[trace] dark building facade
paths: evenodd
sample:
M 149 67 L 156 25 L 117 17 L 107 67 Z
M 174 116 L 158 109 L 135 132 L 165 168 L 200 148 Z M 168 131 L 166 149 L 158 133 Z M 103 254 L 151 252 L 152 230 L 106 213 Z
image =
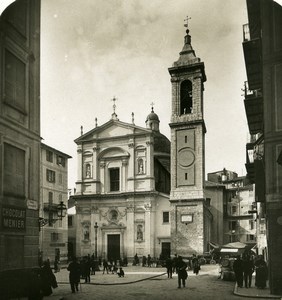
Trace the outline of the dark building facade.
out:
M 247 77 L 248 81 L 246 85 L 244 102 L 251 140 L 246 146 L 247 154 L 246 168 L 250 179 L 256 184 L 255 195 L 256 201 L 260 202 L 261 211 L 257 211 L 258 216 L 258 220 L 266 219 L 267 245 L 267 251 L 266 256 L 268 261 L 270 289 L 272 294 L 282 294 L 282 258 L 281 254 L 282 244 L 282 126 L 282 32 L 282 6 L 271 0 L 247 0 L 247 7 L 249 24 L 244 25 L 244 37 L 243 46 Z
M 40 44 L 40 1 L 34 0 L 18 0 L 5 9 L 0 18 L 0 131 L 0 271 L 16 269 L 30 268 L 38 265 L 38 253 L 39 237 L 38 212 L 40 193 L 40 104 L 39 96 Z

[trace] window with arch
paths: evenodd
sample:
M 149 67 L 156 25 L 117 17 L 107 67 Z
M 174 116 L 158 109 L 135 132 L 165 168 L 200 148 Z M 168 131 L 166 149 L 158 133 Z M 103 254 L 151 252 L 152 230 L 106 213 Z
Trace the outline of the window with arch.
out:
M 192 83 L 190 80 L 186 80 L 181 83 L 180 92 L 180 114 L 189 114 L 193 112 L 193 108 L 192 89 Z

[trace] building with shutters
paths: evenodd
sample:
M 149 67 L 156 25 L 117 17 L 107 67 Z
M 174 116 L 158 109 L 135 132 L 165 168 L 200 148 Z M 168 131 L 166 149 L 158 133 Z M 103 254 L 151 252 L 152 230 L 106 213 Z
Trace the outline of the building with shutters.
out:
M 245 97 L 244 102 L 249 129 L 251 136 L 250 142 L 246 146 L 247 157 L 246 166 L 249 178 L 255 183 L 255 199 L 259 204 L 258 209 L 255 213 L 259 222 L 259 230 L 267 232 L 267 246 L 264 250 L 263 254 L 267 260 L 269 269 L 269 283 L 271 294 L 282 295 L 282 275 L 281 271 L 282 265 L 281 253 L 282 243 L 282 129 L 282 91 L 281 87 L 282 73 L 282 6 L 272 0 L 247 0 L 248 24 L 243 25 L 243 47 L 247 78 L 247 82 L 245 86 Z
M 67 261 L 68 243 L 68 217 L 61 218 L 63 219 L 58 218 L 58 206 L 61 202 L 67 206 L 68 196 L 68 160 L 72 157 L 58 150 L 43 143 L 41 143 L 41 154 L 40 159 L 41 165 L 40 176 L 41 180 L 40 199 L 40 207 L 39 211 L 40 223 L 40 254 L 42 261 L 49 259 L 52 264 L 56 258 L 62 261 Z
M 38 214 L 40 194 L 40 100 L 40 87 L 39 83 L 40 69 L 40 1 L 34 0 L 27 0 L 14 2 L 4 10 L 0 18 L 0 140 L 0 260 L 0 271 L 16 269 L 25 269 L 38 266 L 38 257 L 39 237 Z

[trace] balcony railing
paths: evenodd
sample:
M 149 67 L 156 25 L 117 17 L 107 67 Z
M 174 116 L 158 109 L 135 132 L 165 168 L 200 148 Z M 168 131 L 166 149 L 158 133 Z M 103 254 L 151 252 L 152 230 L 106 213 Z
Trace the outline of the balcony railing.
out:
M 261 90 L 250 90 L 248 84 L 248 82 L 244 82 L 244 97 L 245 95 L 244 103 L 249 130 L 250 134 L 254 134 L 261 133 L 263 130 L 263 98 Z

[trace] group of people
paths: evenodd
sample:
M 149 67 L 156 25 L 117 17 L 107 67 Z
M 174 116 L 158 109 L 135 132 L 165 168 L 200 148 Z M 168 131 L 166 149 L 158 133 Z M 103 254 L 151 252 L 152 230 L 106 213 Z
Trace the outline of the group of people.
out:
M 81 279 L 85 279 L 85 283 L 90 283 L 90 275 L 95 275 L 95 265 L 91 264 L 91 260 L 90 255 L 89 255 L 85 257 L 79 262 L 75 256 L 66 268 L 69 272 L 69 280 L 71 288 L 72 293 L 78 292 L 79 290 L 79 284 Z M 121 267 L 118 268 L 116 263 L 111 260 L 108 262 L 105 258 L 102 263 L 103 267 L 103 275 L 106 271 L 109 275 L 109 271 L 113 273 L 112 274 L 116 273 L 119 277 L 124 277 L 125 274 L 123 268 Z
M 238 287 L 242 288 L 243 284 L 247 288 L 251 287 L 252 283 L 252 276 L 255 271 L 256 273 L 255 282 L 255 286 L 262 289 L 266 287 L 266 283 L 268 276 L 267 264 L 264 260 L 262 255 L 259 255 L 255 260 L 253 256 L 246 254 L 242 259 L 239 255 L 233 264 L 233 267 Z M 199 275 L 200 266 L 199 257 L 194 254 L 191 260 L 186 263 L 181 256 L 175 255 L 172 259 L 170 256 L 165 260 L 165 264 L 168 278 L 172 278 L 172 274 L 176 272 L 178 279 L 178 288 L 185 287 L 188 276 L 187 268 L 191 268 L 194 274 Z M 93 260 L 89 255 L 84 257 L 80 262 L 75 256 L 66 268 L 69 272 L 69 280 L 72 293 L 79 291 L 79 284 L 81 279 L 85 279 L 85 283 L 90 283 L 90 274 L 95 275 L 95 265 L 93 264 Z M 42 293 L 46 296 L 51 295 L 52 289 L 57 287 L 56 277 L 54 275 L 50 266 L 50 262 L 48 260 L 43 263 L 41 268 L 42 286 Z M 107 261 L 105 258 L 101 263 L 103 267 L 103 274 L 111 272 L 112 274 L 116 273 L 120 277 L 124 277 L 124 271 L 121 266 L 118 269 L 117 263 L 111 260 Z M 146 263 L 142 259 L 142 266 L 151 266 L 150 255 L 147 256 Z M 134 258 L 133 265 L 137 263 L 139 259 L 136 253 Z
M 256 259 L 248 254 L 243 256 L 243 260 L 239 255 L 233 264 L 233 269 L 235 274 L 236 280 L 238 287 L 242 288 L 244 283 L 245 288 L 250 288 L 252 284 L 252 276 L 255 271 L 255 285 L 257 288 L 264 289 L 266 286 L 266 282 L 268 278 L 268 272 L 267 265 L 262 255 L 258 255 Z
M 190 260 L 189 263 L 184 262 L 182 257 L 175 254 L 174 258 L 172 259 L 169 255 L 167 258 L 165 263 L 167 271 L 167 274 L 168 278 L 172 278 L 172 274 L 175 273 L 178 275 L 178 288 L 181 288 L 181 283 L 184 288 L 185 286 L 185 282 L 188 277 L 187 268 L 192 266 L 194 274 L 198 275 L 200 268 L 200 264 L 198 256 L 197 257 L 194 253 L 191 262 L 192 265 L 190 265 Z
M 142 267 L 151 267 L 154 261 L 154 260 L 150 255 L 149 253 L 147 257 L 146 256 L 142 256 Z M 140 264 L 140 260 L 137 254 L 138 253 L 136 253 L 133 260 L 133 266 L 139 266 Z
M 109 272 L 113 274 L 115 273 L 118 274 L 118 270 L 119 268 L 121 273 L 122 267 L 118 268 L 117 265 L 117 261 L 115 261 L 111 259 L 108 261 L 105 259 L 104 258 L 102 263 L 103 269 L 103 275 L 106 271 L 108 275 L 109 273 Z M 120 277 L 122 277 L 121 275 Z

